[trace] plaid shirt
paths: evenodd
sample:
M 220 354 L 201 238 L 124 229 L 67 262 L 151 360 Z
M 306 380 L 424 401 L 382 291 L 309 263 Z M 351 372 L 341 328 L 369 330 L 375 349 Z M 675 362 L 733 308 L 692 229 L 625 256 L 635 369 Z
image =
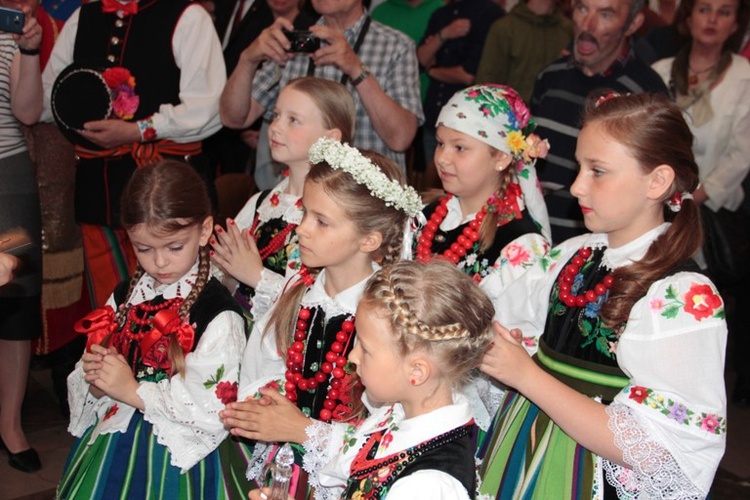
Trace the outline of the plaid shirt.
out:
M 406 35 L 372 20 L 357 56 L 370 71 L 388 96 L 402 107 L 417 116 L 420 124 L 424 121 L 421 103 L 416 50 L 412 41 Z M 265 62 L 254 78 L 252 95 L 266 110 L 264 118 L 270 121 L 274 105 L 280 91 L 291 79 L 307 75 L 310 58 L 303 54 L 292 59 L 282 68 L 271 62 Z M 347 85 L 351 90 L 356 104 L 356 123 L 354 141 L 354 146 L 364 149 L 372 149 L 395 161 L 404 171 L 405 167 L 404 154 L 391 151 L 375 131 L 358 94 L 347 79 Z M 315 67 L 314 76 L 340 82 L 343 74 L 334 64 L 319 67 Z M 358 21 L 344 32 L 348 43 L 353 46 L 368 14 L 366 12 Z M 322 17 L 317 24 L 323 24 Z

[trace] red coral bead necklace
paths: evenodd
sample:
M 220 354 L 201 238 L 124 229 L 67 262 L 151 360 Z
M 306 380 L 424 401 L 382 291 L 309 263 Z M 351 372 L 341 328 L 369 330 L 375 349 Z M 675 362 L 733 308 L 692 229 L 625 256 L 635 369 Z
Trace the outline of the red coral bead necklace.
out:
M 597 301 L 600 296 L 604 296 L 614 281 L 614 276 L 610 273 L 604 276 L 604 278 L 592 288 L 579 295 L 571 293 L 571 289 L 576 277 L 580 271 L 586 260 L 590 258 L 593 252 L 591 247 L 585 247 L 580 249 L 567 265 L 563 269 L 558 276 L 559 300 L 568 307 L 584 307 L 589 303 Z

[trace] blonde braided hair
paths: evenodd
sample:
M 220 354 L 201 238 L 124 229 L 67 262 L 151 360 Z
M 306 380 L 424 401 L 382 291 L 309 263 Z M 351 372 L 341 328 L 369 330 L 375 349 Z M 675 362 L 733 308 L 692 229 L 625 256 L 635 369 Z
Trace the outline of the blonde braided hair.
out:
M 456 387 L 465 382 L 479 363 L 492 338 L 491 326 L 494 310 L 491 302 L 484 292 L 469 278 L 449 263 L 441 260 L 434 260 L 427 263 L 412 261 L 403 261 L 382 268 L 369 280 L 361 300 L 368 305 L 383 311 L 390 320 L 396 344 L 402 356 L 419 349 L 434 354 L 440 361 L 440 368 Z

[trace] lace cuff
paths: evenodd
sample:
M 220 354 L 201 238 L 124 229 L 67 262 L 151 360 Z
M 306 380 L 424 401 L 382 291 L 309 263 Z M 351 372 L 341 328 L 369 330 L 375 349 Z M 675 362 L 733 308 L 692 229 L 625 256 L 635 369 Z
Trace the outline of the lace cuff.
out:
M 631 468 L 626 468 L 603 459 L 603 465 L 607 481 L 616 489 L 619 498 L 678 499 L 703 499 L 708 494 L 700 490 L 681 469 L 671 453 L 660 444 L 653 440 L 646 429 L 640 423 L 632 411 L 625 405 L 614 403 L 606 408 L 609 417 L 608 427 L 614 434 L 615 444 L 623 453 L 623 459 Z
M 70 420 L 68 430 L 69 433 L 76 437 L 82 436 L 86 429 L 87 429 L 96 422 L 96 411 L 99 400 L 90 394 L 89 390 L 90 386 L 85 380 L 81 361 L 79 361 L 73 371 L 68 377 L 67 381 L 68 389 L 68 402 L 70 410 Z
M 303 469 L 308 473 L 310 485 L 315 489 L 316 493 L 316 500 L 322 500 L 328 498 L 325 491 L 327 489 L 321 485 L 319 479 L 319 473 L 328 462 L 330 458 L 330 452 L 329 445 L 331 437 L 333 433 L 333 426 L 317 420 L 312 420 L 312 423 L 304 430 L 309 439 L 302 444 L 306 452 L 303 458 Z M 317 494 L 320 490 L 320 495 Z
M 261 278 L 256 287 L 251 310 L 252 317 L 258 319 L 268 312 L 277 298 L 281 294 L 285 280 L 284 276 L 264 268 L 261 272 Z

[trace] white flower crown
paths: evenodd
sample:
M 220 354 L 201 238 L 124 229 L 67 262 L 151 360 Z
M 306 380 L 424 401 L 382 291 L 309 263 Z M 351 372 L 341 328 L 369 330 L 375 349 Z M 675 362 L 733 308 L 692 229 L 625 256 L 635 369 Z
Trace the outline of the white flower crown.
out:
M 388 178 L 382 170 L 365 157 L 355 148 L 335 140 L 326 138 L 319 138 L 309 151 L 309 160 L 313 165 L 324 161 L 334 169 L 342 170 L 350 174 L 358 184 L 366 186 L 372 195 L 384 201 L 387 206 L 392 206 L 405 212 L 410 216 L 414 216 L 421 211 L 422 203 L 421 198 L 414 188 L 400 184 L 397 180 Z

